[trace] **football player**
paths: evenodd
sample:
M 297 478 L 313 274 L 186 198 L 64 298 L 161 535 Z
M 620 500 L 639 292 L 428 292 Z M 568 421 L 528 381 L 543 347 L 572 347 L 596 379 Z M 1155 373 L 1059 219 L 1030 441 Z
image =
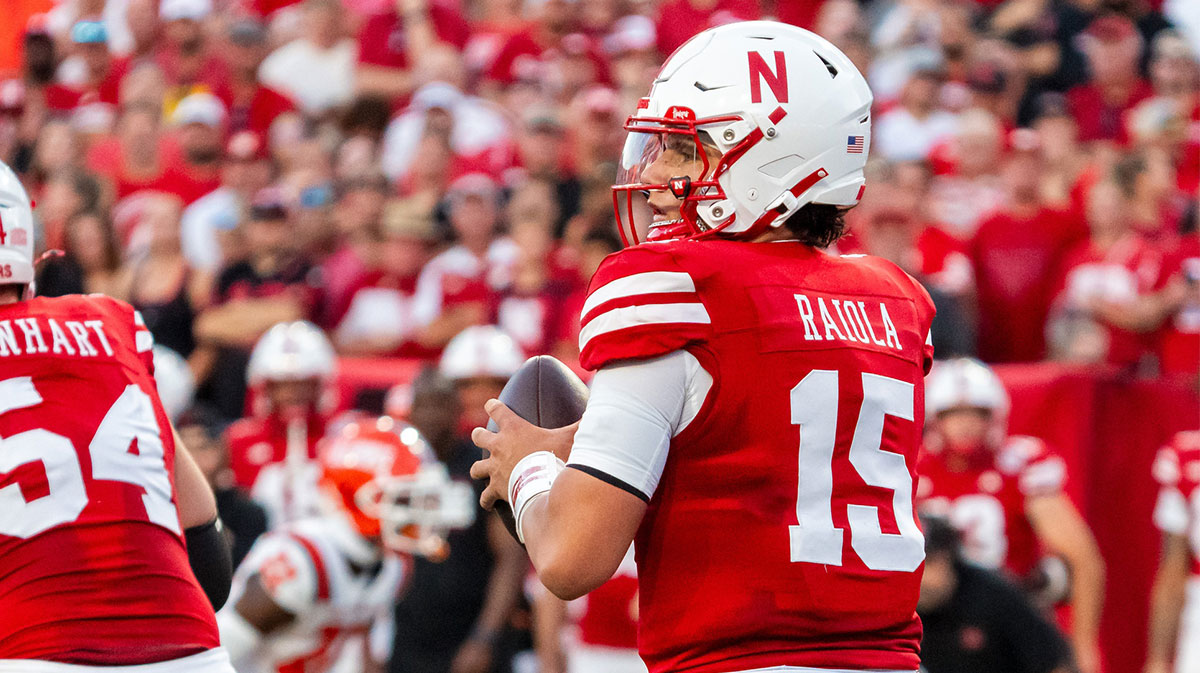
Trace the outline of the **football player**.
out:
M 229 552 L 217 523 L 215 500 L 203 477 L 171 427 L 153 380 L 152 336 L 131 306 L 101 295 L 33 298 L 35 231 L 30 201 L 12 169 L 0 162 L 0 671 L 100 671 L 116 665 L 147 673 L 232 672 L 226 652 L 220 648 L 213 607 L 221 605 L 230 588 Z
M 474 466 L 473 476 L 490 479 L 481 502 L 508 501 L 541 582 L 560 598 L 573 599 L 603 584 L 613 574 L 635 536 L 639 597 L 639 650 L 650 671 L 730 672 L 775 667 L 779 670 L 916 671 L 921 625 L 915 613 L 925 544 L 914 512 L 915 466 L 924 412 L 924 375 L 933 360 L 928 330 L 935 310 L 925 289 L 895 265 L 879 258 L 825 254 L 844 229 L 842 214 L 860 199 L 870 135 L 871 91 L 851 61 L 831 43 L 801 28 L 773 22 L 741 22 L 705 30 L 672 54 L 624 127 L 629 131 L 614 196 L 619 223 L 629 242 L 652 239 L 608 256 L 592 278 L 582 314 L 581 363 L 596 373 L 583 421 L 566 429 L 543 430 L 526 423 L 497 400 L 486 405 L 500 432 L 475 429 L 474 440 L 491 455 Z
M 270 527 L 305 517 L 316 512 L 316 444 L 325 433 L 328 422 L 328 385 L 334 373 L 336 358 L 331 344 L 319 328 L 305 320 L 276 324 L 254 346 L 247 369 L 251 414 L 230 426 L 226 433 L 231 467 L 236 483 L 267 509 Z
M 1007 435 L 1009 398 L 999 378 L 986 365 L 974 359 L 962 358 L 939 363 L 930 375 L 926 387 L 927 437 L 919 468 L 918 504 L 921 510 L 947 518 L 963 534 L 963 555 L 988 568 L 1007 568 L 1017 579 L 1044 585 L 1064 560 L 1070 575 L 1057 581 L 1061 586 L 1048 597 L 1051 601 L 1070 596 L 1072 639 L 1077 665 L 1084 673 L 1100 671 L 1099 625 L 1104 594 L 1104 569 L 1098 546 L 1087 524 L 1063 490 L 1067 476 L 1065 462 L 1036 437 Z
M 368 662 L 386 661 L 386 641 L 391 635 L 387 618 L 409 573 L 412 556 L 443 559 L 447 552 L 445 536 L 450 529 L 468 526 L 474 519 L 474 492 L 468 483 L 451 481 L 417 430 L 389 417 L 348 421 L 321 444 L 319 486 L 321 515 L 287 524 L 259 539 L 236 572 L 230 602 L 218 615 L 221 637 L 239 673 L 324 670 L 347 654 L 345 647 L 378 627 Z
M 1154 514 L 1155 525 L 1164 533 L 1164 548 L 1152 595 L 1148 649 L 1144 673 L 1200 673 L 1200 430 L 1177 433 L 1170 443 L 1159 451 L 1154 463 L 1153 473 L 1161 488 Z

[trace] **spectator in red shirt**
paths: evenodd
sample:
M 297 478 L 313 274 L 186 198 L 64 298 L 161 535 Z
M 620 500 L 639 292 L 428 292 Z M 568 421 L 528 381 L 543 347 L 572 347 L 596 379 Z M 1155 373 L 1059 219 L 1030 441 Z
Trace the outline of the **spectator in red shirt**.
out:
M 223 104 L 216 96 L 206 93 L 195 93 L 182 100 L 176 107 L 171 117 L 182 152 L 184 173 L 194 184 L 187 186 L 187 193 L 179 194 L 188 204 L 220 186 L 220 161 L 223 149 L 227 118 Z
M 510 198 L 508 209 L 511 236 L 517 249 L 513 267 L 511 284 L 500 292 L 494 310 L 494 323 L 514 338 L 523 351 L 529 355 L 549 353 L 555 345 L 568 298 L 580 285 L 574 269 L 557 269 L 554 260 L 554 228 L 558 218 L 555 189 L 551 183 L 533 180 L 524 183 Z
M 423 55 L 438 43 L 445 43 L 460 51 L 464 48 L 470 35 L 469 26 L 455 5 L 447 0 L 395 0 L 386 10 L 367 19 L 358 36 L 359 49 L 356 85 L 358 93 L 379 96 L 394 102 L 409 95 L 417 86 L 412 69 Z
M 660 5 L 657 17 L 657 36 L 659 51 L 664 57 L 672 53 L 688 39 L 707 28 L 741 20 L 751 20 L 760 18 L 762 12 L 757 0 L 667 0 Z
M 111 181 L 114 195 L 118 201 L 142 190 L 163 191 L 177 195 L 189 202 L 203 194 L 196 192 L 194 182 L 185 175 L 181 165 L 181 154 L 177 141 L 161 133 L 160 110 L 155 106 L 139 102 L 126 106 L 118 120 L 116 135 L 93 145 L 88 152 L 86 164 L 89 170 Z
M 1055 305 L 1047 327 L 1052 357 L 1074 361 L 1104 361 L 1129 368 L 1137 364 L 1148 348 L 1145 340 L 1135 333 L 1105 321 L 1102 307 L 1111 310 L 1128 310 L 1152 289 L 1158 281 L 1162 263 L 1161 255 L 1131 228 L 1128 215 L 1128 203 L 1117 185 L 1107 180 L 1092 186 L 1088 194 L 1086 217 L 1090 237 L 1071 248 L 1064 256 L 1060 278 L 1057 282 Z
M 1156 122 L 1156 137 L 1151 140 L 1167 148 L 1175 159 L 1178 189 L 1183 192 L 1193 194 L 1200 190 L 1200 66 L 1195 55 L 1182 37 L 1172 31 L 1163 31 L 1154 39 L 1150 69 L 1150 77 L 1156 96 L 1143 103 L 1131 116 L 1135 118 L 1147 107 L 1151 123 Z
M 465 327 L 483 322 L 495 293 L 509 286 L 517 249 L 511 238 L 499 235 L 500 213 L 500 191 L 495 181 L 487 175 L 475 173 L 462 176 L 452 184 L 446 198 L 449 218 L 457 243 L 428 262 L 420 274 L 416 293 L 415 315 L 426 334 L 427 343 L 440 348 Z
M 159 15 L 164 27 L 163 34 L 165 38 L 156 56 L 156 61 L 161 68 L 169 85 L 164 103 L 165 113 L 170 114 L 178 102 L 192 93 L 218 91 L 226 86 L 228 74 L 224 62 L 216 54 L 205 32 L 204 23 L 212 12 L 212 0 L 160 0 Z
M 965 241 L 972 237 L 984 217 L 1006 204 L 1006 190 L 999 173 L 1004 142 L 1003 130 L 998 120 L 985 110 L 973 109 L 960 114 L 956 135 L 947 144 L 940 157 L 941 169 L 934 168 L 937 174 L 930 187 L 929 210 L 934 222 L 952 236 Z
M 258 81 L 258 69 L 266 55 L 266 31 L 262 24 L 251 18 L 245 18 L 232 23 L 226 35 L 227 41 L 221 53 L 229 71 L 228 85 L 216 92 L 229 110 L 228 129 L 230 133 L 249 130 L 265 138 L 273 121 L 280 115 L 295 111 L 295 103 L 288 97 Z
M 1139 74 L 1142 40 L 1134 24 L 1126 17 L 1115 14 L 1107 14 L 1095 19 L 1080 37 L 1082 49 L 1086 56 L 1093 81 L 1074 87 L 1066 95 L 1072 114 L 1079 124 L 1081 141 L 1108 140 L 1124 144 L 1127 138 L 1123 116 L 1131 108 L 1152 94 L 1150 86 Z
M 1127 213 L 1133 228 L 1141 237 L 1164 252 L 1173 250 L 1178 243 L 1184 204 L 1177 190 L 1173 161 L 1164 149 L 1148 148 L 1121 158 L 1114 167 L 1114 178 L 1129 203 Z
M 1042 161 L 1036 137 L 1028 138 L 1032 131 L 1024 130 L 1027 139 L 1014 141 L 1014 151 L 1003 163 L 1003 177 L 1008 197 L 1007 205 L 982 221 L 967 249 L 975 269 L 979 316 L 978 355 L 987 362 L 1038 361 L 1045 355 L 1044 327 L 1054 293 L 1058 262 L 1066 250 L 1082 237 L 1083 233 L 1077 221 L 1066 213 L 1049 208 L 1042 201 L 1039 187 Z
M 481 87 L 485 96 L 492 98 L 505 86 L 524 80 L 538 80 L 544 78 L 545 70 L 543 60 L 545 52 L 558 46 L 563 39 L 577 29 L 579 21 L 578 14 L 574 6 L 576 0 L 543 0 L 533 4 L 532 21 L 527 29 L 513 34 L 507 39 L 497 54 L 488 71 L 484 75 L 484 82 Z
M 617 20 L 611 32 L 603 39 L 603 48 L 611 63 L 611 75 L 613 83 L 625 104 L 621 104 L 621 109 L 631 108 L 652 83 L 661 65 L 661 59 L 658 54 L 656 40 L 656 27 L 651 19 L 638 15 L 629 15 Z
M 422 331 L 414 315 L 414 300 L 419 272 L 429 259 L 432 245 L 436 239 L 432 209 L 419 199 L 411 199 L 388 202 L 382 218 L 383 230 L 375 242 L 379 252 L 372 264 L 373 268 L 352 289 L 348 302 L 333 333 L 336 346 L 343 354 L 412 357 L 430 356 L 433 351 L 422 345 Z
M 98 20 L 82 20 L 75 23 L 71 30 L 71 40 L 74 46 L 73 55 L 80 67 L 78 87 L 81 97 L 80 104 L 97 103 L 117 106 L 120 82 L 129 69 L 128 59 L 114 57 L 110 52 L 107 40 L 107 32 L 103 23 Z

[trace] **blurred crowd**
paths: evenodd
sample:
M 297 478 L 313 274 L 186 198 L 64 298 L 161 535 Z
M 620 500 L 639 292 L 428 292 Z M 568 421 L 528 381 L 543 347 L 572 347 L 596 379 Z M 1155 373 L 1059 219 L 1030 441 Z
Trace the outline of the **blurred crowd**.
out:
M 408 414 L 462 477 L 472 456 L 462 434 L 513 368 L 489 365 L 547 352 L 577 367 L 579 318 L 588 279 L 605 255 L 619 249 L 610 191 L 624 140 L 623 121 L 646 91 L 664 57 L 701 29 L 732 20 L 774 18 L 815 30 L 845 51 L 870 81 L 876 102 L 866 193 L 836 251 L 886 256 L 923 281 L 940 309 L 933 336 L 939 357 L 974 355 L 989 363 L 1053 360 L 1108 364 L 1141 376 L 1196 381 L 1200 371 L 1200 239 L 1196 230 L 1200 165 L 1200 14 L 1191 0 L 48 0 L 15 0 L 0 25 L 0 156 L 26 181 L 41 227 L 40 250 L 62 250 L 39 266 L 39 295 L 101 291 L 138 307 L 157 343 L 178 355 L 180 375 L 194 382 L 199 406 L 186 416 L 198 453 L 219 444 L 217 429 L 264 406 L 246 386 L 252 348 L 277 323 L 305 320 L 316 325 L 339 357 L 386 357 L 442 364 L 405 389 L 358 405 Z M 435 604 L 450 587 L 471 593 L 469 619 L 407 632 L 446 641 L 442 663 L 411 670 L 489 671 L 519 592 L 523 553 L 504 536 L 477 526 L 460 546 L 466 560 L 418 586 L 416 600 Z M 265 428 L 241 423 L 206 464 L 214 480 L 252 455 Z M 269 516 L 228 489 L 226 506 L 251 512 L 234 518 L 256 530 Z M 475 362 L 446 346 L 473 326 L 478 352 L 504 351 Z M 528 634 L 565 619 L 552 604 L 520 625 Z M 274 405 L 317 392 L 277 389 Z M 450 578 L 475 577 L 478 584 L 463 588 Z M 249 489 L 255 474 L 235 478 Z
M 249 347 L 276 322 L 305 318 L 327 331 L 340 354 L 434 359 L 453 336 L 471 324 L 498 324 L 529 354 L 550 352 L 573 364 L 582 292 L 599 259 L 617 248 L 608 191 L 624 137 L 621 125 L 664 57 L 696 31 L 723 21 L 770 16 L 812 28 L 842 48 L 869 78 L 877 99 L 868 188 L 839 250 L 887 256 L 926 282 L 941 310 L 934 340 L 941 355 L 977 355 L 989 362 L 1061 360 L 1108 362 L 1149 375 L 1196 375 L 1200 358 L 1196 202 L 1200 173 L 1197 31 L 1182 2 L 1135 0 L 885 1 L 601 0 L 24 0 L 0 74 L 0 153 L 28 182 L 43 229 L 42 247 L 67 253 L 42 266 L 41 293 L 106 292 L 139 307 L 159 342 L 186 357 L 206 399 L 227 419 L 244 413 L 244 368 Z

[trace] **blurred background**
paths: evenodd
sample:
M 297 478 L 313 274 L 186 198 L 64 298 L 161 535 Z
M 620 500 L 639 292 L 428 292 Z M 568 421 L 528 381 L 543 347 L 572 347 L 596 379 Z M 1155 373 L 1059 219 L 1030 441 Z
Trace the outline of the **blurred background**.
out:
M 264 475 L 297 445 L 297 417 L 310 452 L 333 416 L 351 409 L 409 417 L 461 479 L 474 456 L 466 432 L 483 421 L 481 407 L 527 355 L 551 353 L 577 369 L 579 316 L 588 280 L 604 256 L 620 248 L 609 193 L 624 137 L 621 125 L 667 55 L 700 29 L 739 19 L 774 18 L 816 31 L 844 50 L 870 80 L 876 106 L 866 193 L 836 251 L 886 256 L 923 281 L 940 309 L 933 335 L 938 357 L 975 356 L 993 365 L 1013 401 L 1009 429 L 1045 440 L 1066 462 L 1065 492 L 1090 524 L 1108 571 L 1101 639 L 1105 671 L 1143 670 L 1150 594 L 1161 544 L 1150 517 L 1158 487 L 1149 470 L 1156 451 L 1178 431 L 1200 429 L 1200 240 L 1196 230 L 1200 162 L 1200 5 L 1188 0 L 7 0 L 0 26 L 0 156 L 25 180 L 41 225 L 40 249 L 66 252 L 40 265 L 38 294 L 106 293 L 137 306 L 161 348 L 163 394 L 217 489 L 242 553 L 259 532 L 289 517 Z M 390 671 L 566 670 L 579 643 L 618 649 L 633 647 L 636 583 L 630 567 L 599 596 L 565 607 L 536 589 L 521 549 L 483 523 L 456 536 L 452 561 L 422 569 L 396 611 Z M 272 325 L 308 320 L 322 343 L 306 356 L 315 366 L 298 373 L 253 366 L 251 352 Z M 1051 670 L 1066 663 L 1050 660 L 995 670 Z M 1047 619 L 1071 630 L 1062 613 Z

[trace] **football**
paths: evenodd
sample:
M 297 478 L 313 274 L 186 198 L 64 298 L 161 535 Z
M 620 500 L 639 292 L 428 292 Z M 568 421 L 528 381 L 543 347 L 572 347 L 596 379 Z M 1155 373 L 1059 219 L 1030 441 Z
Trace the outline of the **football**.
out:
M 512 376 L 502 390 L 498 399 L 524 419 L 541 428 L 559 428 L 575 423 L 582 417 L 588 398 L 588 387 L 574 372 L 558 359 L 548 355 L 540 355 L 528 359 Z M 497 502 L 495 509 L 510 533 L 516 538 L 515 520 L 507 502 Z M 494 421 L 490 421 L 487 428 L 495 433 L 497 429 Z

